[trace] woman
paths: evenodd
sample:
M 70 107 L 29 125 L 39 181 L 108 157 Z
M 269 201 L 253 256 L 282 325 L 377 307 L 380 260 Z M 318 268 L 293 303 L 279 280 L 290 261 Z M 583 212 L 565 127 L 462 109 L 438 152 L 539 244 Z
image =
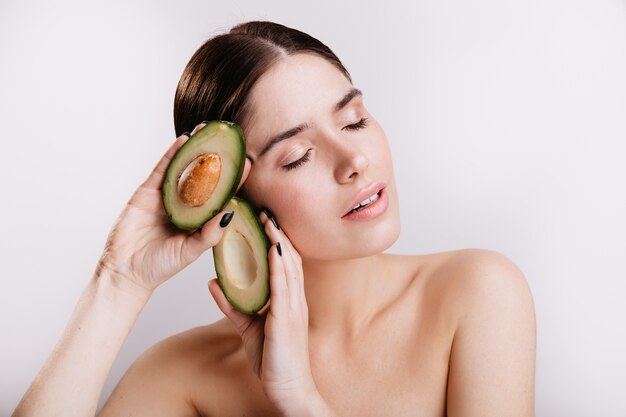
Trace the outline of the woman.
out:
M 239 122 L 246 136 L 247 162 L 239 192 L 257 208 L 272 246 L 269 250 L 271 297 L 264 314 L 249 316 L 237 312 L 228 303 L 214 279 L 208 287 L 226 319 L 170 337 L 151 348 L 130 367 L 102 409 L 100 415 L 192 416 L 271 415 L 300 416 L 530 416 L 534 414 L 535 323 L 532 299 L 523 274 L 511 261 L 496 252 L 472 249 L 414 256 L 383 254 L 399 235 L 399 208 L 390 153 L 384 131 L 365 107 L 363 95 L 339 60 L 324 44 L 304 33 L 270 22 L 247 22 L 209 40 L 193 55 L 177 87 L 174 115 L 178 139 L 131 198 L 109 237 L 106 249 L 57 347 L 27 392 L 14 415 L 93 415 L 107 374 L 125 338 L 154 289 L 218 242 L 232 214 L 220 214 L 195 233 L 176 232 L 168 223 L 161 206 L 160 185 L 171 156 L 205 120 L 218 119 Z

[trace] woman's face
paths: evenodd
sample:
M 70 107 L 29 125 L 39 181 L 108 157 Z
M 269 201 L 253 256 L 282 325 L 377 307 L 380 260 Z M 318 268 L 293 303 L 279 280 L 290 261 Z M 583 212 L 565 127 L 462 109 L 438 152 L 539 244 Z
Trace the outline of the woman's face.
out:
M 327 61 L 313 54 L 298 54 L 284 57 L 259 79 L 251 91 L 249 118 L 243 127 L 247 145 L 247 153 L 253 164 L 243 189 L 253 204 L 270 210 L 303 259 L 322 259 L 326 260 L 361 257 L 381 252 L 394 243 L 399 234 L 399 210 L 390 151 L 384 131 L 364 106 L 362 94 L 347 95 L 355 89 L 341 72 Z M 345 215 L 358 203 L 377 192 L 383 186 L 378 202 L 356 214 L 367 218 L 359 219 Z M 306 126 L 287 139 L 270 141 L 275 137 L 298 126 Z M 366 117 L 365 125 L 358 123 Z M 343 99 L 343 106 L 337 104 Z

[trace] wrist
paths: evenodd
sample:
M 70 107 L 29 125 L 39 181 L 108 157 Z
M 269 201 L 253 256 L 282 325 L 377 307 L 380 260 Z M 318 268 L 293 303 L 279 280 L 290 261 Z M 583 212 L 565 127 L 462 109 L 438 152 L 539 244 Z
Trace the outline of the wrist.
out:
M 153 291 L 141 286 L 105 267 L 100 267 L 93 276 L 90 284 L 95 291 L 109 301 L 116 304 L 120 302 L 131 307 L 143 308 L 150 298 Z

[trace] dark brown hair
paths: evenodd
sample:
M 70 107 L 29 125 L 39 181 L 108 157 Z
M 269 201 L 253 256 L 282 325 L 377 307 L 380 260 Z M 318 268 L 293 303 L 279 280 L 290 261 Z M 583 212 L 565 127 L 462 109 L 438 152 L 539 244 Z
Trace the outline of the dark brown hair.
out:
M 247 98 L 255 82 L 276 62 L 283 56 L 306 52 L 317 54 L 338 68 L 352 84 L 349 73 L 334 53 L 324 44 L 315 38 L 301 31 L 268 21 L 251 21 L 236 25 L 227 33 L 215 36 L 204 43 L 194 54 L 185 68 L 177 87 L 174 103 L 174 119 L 176 136 L 192 131 L 196 125 L 205 120 L 226 120 L 244 126 L 248 115 Z

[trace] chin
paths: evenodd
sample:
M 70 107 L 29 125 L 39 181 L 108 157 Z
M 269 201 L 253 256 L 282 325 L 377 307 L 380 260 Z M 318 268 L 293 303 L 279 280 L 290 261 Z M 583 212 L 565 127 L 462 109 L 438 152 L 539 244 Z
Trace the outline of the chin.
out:
M 389 218 L 373 227 L 369 228 L 363 228 L 361 232 L 357 235 L 353 234 L 340 236 L 334 235 L 325 236 L 324 239 L 314 240 L 308 240 L 302 249 L 296 248 L 302 257 L 311 260 L 320 260 L 327 261 L 360 258 L 377 255 L 388 249 L 398 240 L 400 233 L 400 224 L 398 216 L 390 216 Z
M 365 257 L 379 254 L 391 247 L 398 239 L 400 234 L 400 223 L 398 218 L 396 217 L 382 228 L 371 234 L 368 239 L 361 240 L 362 243 L 353 247 L 355 253 L 353 257 Z

